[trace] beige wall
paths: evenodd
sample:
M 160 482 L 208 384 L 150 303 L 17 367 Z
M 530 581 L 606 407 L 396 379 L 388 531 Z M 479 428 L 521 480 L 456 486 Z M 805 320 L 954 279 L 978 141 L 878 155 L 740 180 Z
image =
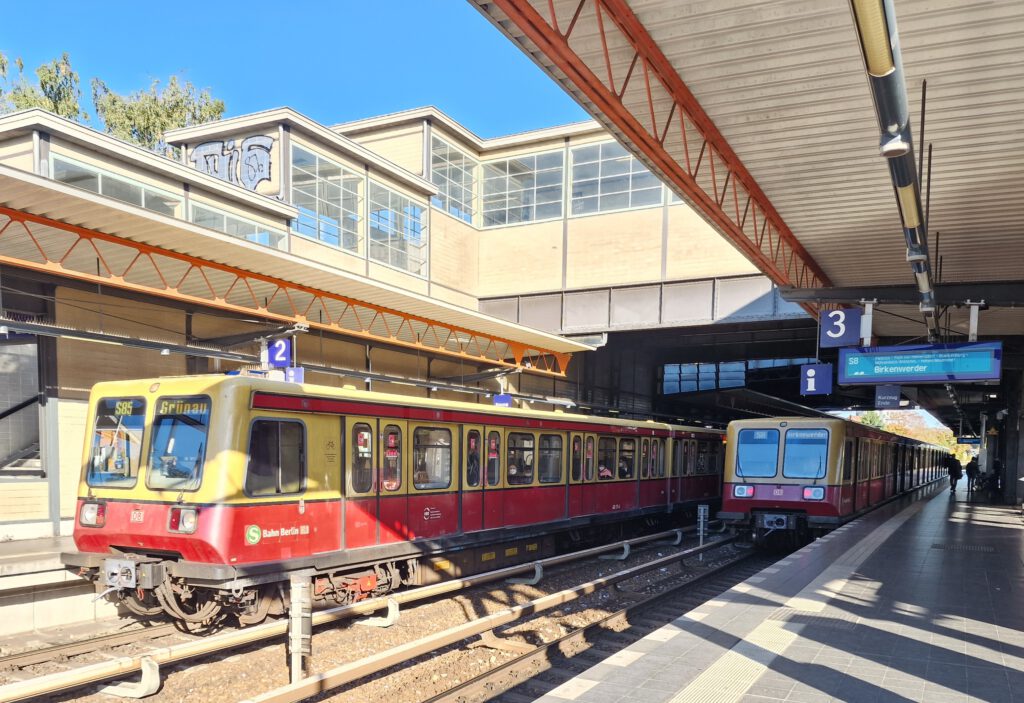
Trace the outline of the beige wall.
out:
M 479 276 L 480 244 L 483 234 L 464 221 L 449 215 L 433 207 L 430 214 L 430 279 L 450 289 L 463 292 L 468 296 L 476 296 L 479 288 Z M 476 306 L 475 298 L 472 303 L 472 307 Z
M 756 267 L 686 204 L 669 205 L 668 222 L 667 261 L 666 279 L 673 280 L 718 277 L 760 273 Z
M 0 142 L 0 164 L 29 172 L 33 171 L 33 144 L 31 135 L 22 135 L 24 136 L 13 137 Z
M 46 480 L 40 481 L 8 482 L 0 485 L 0 523 L 24 521 L 44 521 L 49 519 L 48 510 L 48 485 Z
M 423 175 L 423 135 L 424 129 L 422 124 L 407 124 L 376 131 L 368 132 L 350 137 L 356 142 L 404 169 L 418 175 Z
M 561 289 L 562 257 L 562 237 L 563 221 L 557 220 L 546 222 L 483 230 L 479 234 L 480 247 L 479 298 L 520 293 L 556 290 Z
M 289 235 L 290 253 L 311 260 L 346 271 L 364 275 L 366 268 L 366 263 L 362 256 L 347 252 L 336 247 L 298 235 L 293 232 Z
M 100 381 L 185 374 L 185 359 L 179 355 L 162 356 L 159 351 L 126 348 L 116 345 L 61 338 L 57 342 L 57 372 L 61 398 L 84 399 L 93 385 Z M 184 313 L 178 310 L 61 287 L 56 288 L 56 323 L 76 328 L 141 338 L 153 338 L 180 343 L 184 342 Z
M 621 285 L 660 280 L 661 273 L 662 207 L 652 208 L 574 218 L 569 219 L 567 288 L 583 288 L 600 286 Z
M 58 404 L 59 432 L 58 440 L 60 483 L 60 514 L 62 518 L 74 518 L 81 471 L 86 429 L 88 404 L 84 401 L 60 400 Z

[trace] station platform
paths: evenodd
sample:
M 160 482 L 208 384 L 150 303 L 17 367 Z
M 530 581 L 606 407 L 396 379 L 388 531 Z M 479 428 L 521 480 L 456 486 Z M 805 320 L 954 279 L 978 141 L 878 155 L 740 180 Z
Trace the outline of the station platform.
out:
M 578 675 L 537 700 L 547 703 L 684 702 L 728 702 L 925 701 L 932 703 L 977 701 L 1024 702 L 1024 527 L 1019 508 L 983 504 L 962 489 L 952 496 L 944 480 L 910 498 L 891 503 L 817 541 Z
M 94 601 L 95 593 L 93 586 L 65 570 L 59 558 L 61 551 L 75 551 L 72 537 L 51 537 L 39 539 L 0 542 L 0 637 L 4 637 L 62 625 L 93 621 L 118 615 L 117 607 L 105 601 Z

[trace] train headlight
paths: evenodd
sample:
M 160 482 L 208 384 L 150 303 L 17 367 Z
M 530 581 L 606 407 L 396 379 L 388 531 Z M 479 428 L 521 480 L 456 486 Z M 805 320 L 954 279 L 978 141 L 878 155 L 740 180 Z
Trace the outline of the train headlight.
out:
M 90 527 L 103 527 L 105 523 L 105 504 L 101 503 L 90 503 L 83 503 L 80 513 L 79 518 L 80 525 Z
M 754 486 L 750 485 L 734 485 L 733 492 L 734 497 L 739 498 L 750 498 L 754 497 Z
M 192 508 L 172 507 L 169 514 L 168 530 L 172 532 L 186 533 L 190 534 L 196 531 L 198 523 L 198 512 L 196 508 Z
M 825 496 L 825 488 L 820 486 L 803 487 L 803 500 L 823 500 Z

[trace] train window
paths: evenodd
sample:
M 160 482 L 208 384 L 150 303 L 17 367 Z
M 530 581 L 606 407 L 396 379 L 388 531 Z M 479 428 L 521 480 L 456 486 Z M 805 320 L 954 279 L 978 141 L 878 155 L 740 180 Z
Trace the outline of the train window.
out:
M 614 472 L 616 449 L 616 439 L 609 437 L 600 437 L 598 445 L 598 465 L 597 476 L 599 481 L 614 479 Z
M 828 463 L 828 443 L 829 437 L 827 429 L 794 429 L 787 430 L 783 455 L 783 476 L 791 478 L 804 478 L 817 479 L 825 477 Z
M 672 460 L 671 477 L 677 477 L 682 475 L 683 457 L 682 443 L 678 440 L 672 440 Z
M 92 445 L 85 481 L 91 486 L 120 487 L 128 488 L 135 485 L 139 471 L 145 422 L 145 400 L 140 398 L 102 398 L 97 403 Z
M 509 485 L 524 485 L 533 484 L 535 439 L 532 434 L 522 433 L 509 433 L 507 437 L 508 445 L 507 453 L 506 480 Z
M 593 481 L 595 476 L 594 465 L 594 459 L 595 441 L 593 437 L 587 437 L 585 445 L 584 468 L 584 475 L 585 481 Z
M 381 479 L 381 488 L 386 491 L 397 491 L 401 488 L 402 480 L 402 444 L 401 429 L 394 425 L 389 425 L 384 428 L 383 438 L 384 442 L 383 449 Z
M 366 423 L 355 423 L 352 428 L 352 442 L 351 485 L 352 490 L 357 493 L 363 493 L 370 492 L 374 487 L 373 456 L 373 434 L 371 426 Z
M 466 485 L 469 487 L 479 487 L 481 478 L 480 473 L 480 432 L 476 430 L 472 430 L 467 433 L 466 460 Z
M 582 440 L 579 435 L 574 435 L 572 439 L 571 464 L 571 480 L 578 483 L 582 478 L 582 471 L 583 457 Z
M 853 456 L 853 441 L 848 439 L 845 443 L 843 470 L 842 482 L 849 482 L 852 476 Z
M 413 461 L 414 470 L 413 477 L 414 487 L 418 490 L 448 488 L 451 484 L 452 462 L 452 452 L 451 431 L 444 428 L 419 427 L 414 430 Z
M 153 424 L 147 481 L 147 487 L 157 490 L 195 490 L 199 488 L 209 425 L 211 400 L 205 396 L 158 398 Z
M 302 492 L 305 482 L 305 432 L 303 424 L 297 421 L 255 420 L 250 427 L 249 459 L 244 486 L 245 494 L 252 496 L 276 495 Z
M 540 439 L 540 448 L 538 464 L 538 475 L 540 483 L 557 483 L 562 481 L 562 437 L 558 435 L 542 435 Z
M 487 486 L 497 486 L 500 482 L 500 465 L 501 437 L 498 431 L 493 431 L 488 434 L 487 459 Z
M 636 441 L 633 439 L 624 439 L 620 439 L 619 448 L 618 478 L 633 478 L 634 472 L 636 449 Z
M 644 438 L 641 443 L 641 451 L 640 470 L 641 478 L 648 478 L 650 475 L 650 439 Z
M 663 448 L 664 444 L 663 440 L 657 439 L 652 441 L 651 449 L 652 465 L 652 476 L 658 478 L 663 478 L 665 474 L 664 453 Z
M 741 479 L 753 477 L 774 477 L 777 472 L 779 443 L 780 439 L 779 431 L 775 429 L 743 429 L 738 432 L 736 460 L 736 474 Z

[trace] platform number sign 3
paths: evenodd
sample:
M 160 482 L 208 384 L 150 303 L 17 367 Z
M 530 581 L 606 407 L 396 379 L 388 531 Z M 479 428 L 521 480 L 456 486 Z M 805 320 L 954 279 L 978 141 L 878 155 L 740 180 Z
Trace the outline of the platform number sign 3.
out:
M 274 340 L 269 346 L 268 350 L 269 362 L 270 366 L 276 368 L 285 368 L 291 366 L 291 339 L 285 338 Z
M 844 308 L 821 313 L 819 343 L 821 348 L 853 346 L 857 344 L 860 337 L 861 310 L 857 308 Z

